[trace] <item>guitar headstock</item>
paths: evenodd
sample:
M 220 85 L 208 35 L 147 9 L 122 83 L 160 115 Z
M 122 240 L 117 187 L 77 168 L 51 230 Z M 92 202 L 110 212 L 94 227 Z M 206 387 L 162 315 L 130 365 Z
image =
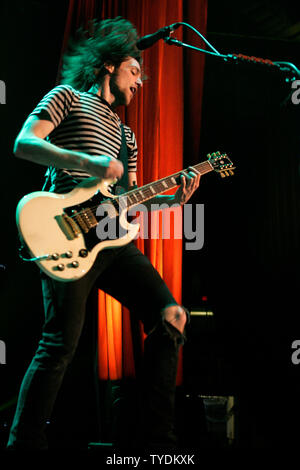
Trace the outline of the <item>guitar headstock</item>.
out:
M 236 167 L 234 167 L 232 162 L 225 152 L 225 154 L 221 154 L 220 152 L 215 152 L 211 154 L 207 154 L 208 160 L 213 167 L 214 170 L 220 174 L 223 178 L 234 174 L 233 169 Z

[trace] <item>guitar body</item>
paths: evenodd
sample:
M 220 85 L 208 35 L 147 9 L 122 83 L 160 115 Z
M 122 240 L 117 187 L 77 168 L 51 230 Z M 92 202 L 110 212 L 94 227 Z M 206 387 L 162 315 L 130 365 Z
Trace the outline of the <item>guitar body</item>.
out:
M 127 210 L 122 211 L 119 216 L 112 202 L 114 198 L 108 189 L 111 182 L 107 180 L 99 182 L 98 178 L 88 178 L 69 193 L 62 195 L 43 191 L 35 192 L 23 197 L 18 204 L 16 214 L 17 225 L 21 238 L 25 243 L 31 255 L 42 271 L 54 279 L 62 281 L 74 281 L 79 279 L 88 272 L 100 251 L 108 248 L 121 246 L 129 243 L 138 234 L 139 224 L 128 224 L 127 219 Z M 104 240 L 99 239 L 97 228 L 98 221 L 91 213 L 89 230 L 85 231 L 77 222 L 70 225 L 67 220 L 71 220 L 73 214 L 84 211 L 87 207 L 98 207 L 101 203 L 105 206 L 101 212 L 106 214 L 101 217 L 110 218 L 114 227 L 121 227 L 123 235 L 114 239 L 108 238 Z M 68 214 L 68 219 L 63 219 L 63 214 Z

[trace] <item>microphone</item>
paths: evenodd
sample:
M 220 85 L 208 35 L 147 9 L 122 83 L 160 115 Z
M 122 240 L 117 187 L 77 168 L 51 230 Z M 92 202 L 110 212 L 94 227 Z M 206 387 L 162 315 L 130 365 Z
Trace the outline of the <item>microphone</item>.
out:
M 145 36 L 141 38 L 137 41 L 136 45 L 139 50 L 143 50 L 148 48 L 155 44 L 158 40 L 163 39 L 169 36 L 171 32 L 172 32 L 176 29 L 182 24 L 180 23 L 175 23 L 173 24 L 160 29 L 154 33 Z

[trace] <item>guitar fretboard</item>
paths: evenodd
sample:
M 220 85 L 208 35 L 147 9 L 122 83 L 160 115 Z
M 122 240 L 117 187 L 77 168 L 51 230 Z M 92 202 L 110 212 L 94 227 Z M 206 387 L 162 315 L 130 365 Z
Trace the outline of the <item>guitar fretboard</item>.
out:
M 135 205 L 140 204 L 146 201 L 175 187 L 180 184 L 180 176 L 183 172 L 187 173 L 189 170 L 186 169 L 152 183 L 143 186 L 137 189 L 132 190 L 118 197 L 120 203 L 122 199 L 125 201 L 126 199 L 126 206 L 131 207 Z M 196 170 L 202 175 L 214 170 L 213 165 L 208 161 L 206 161 L 189 168 L 193 168 Z
M 124 208 L 128 209 L 144 202 L 177 186 L 180 184 L 180 176 L 182 173 L 186 173 L 191 170 L 185 169 L 152 183 L 148 184 L 136 189 L 127 192 L 117 197 L 103 201 L 113 205 L 117 216 Z M 66 220 L 72 231 L 75 233 L 78 227 L 86 233 L 92 228 L 96 226 L 98 222 L 96 217 L 97 207 L 99 206 L 90 206 L 83 209 L 66 218 Z M 214 170 L 213 166 L 208 160 L 189 168 L 191 169 L 195 169 L 202 175 Z

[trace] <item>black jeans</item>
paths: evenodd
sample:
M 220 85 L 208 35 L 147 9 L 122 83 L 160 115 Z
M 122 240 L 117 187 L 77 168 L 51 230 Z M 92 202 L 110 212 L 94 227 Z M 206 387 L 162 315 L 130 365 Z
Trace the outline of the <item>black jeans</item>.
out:
M 141 445 L 167 445 L 173 442 L 173 420 L 178 350 L 183 337 L 179 331 L 163 320 L 162 310 L 169 305 L 177 304 L 165 283 L 147 258 L 131 243 L 123 247 L 111 249 L 100 252 L 92 268 L 82 279 L 72 282 L 58 282 L 42 273 L 42 284 L 45 314 L 45 321 L 40 342 L 34 357 L 23 379 L 8 444 L 8 448 L 26 448 L 43 449 L 47 448 L 47 441 L 44 433 L 46 422 L 50 416 L 67 367 L 74 355 L 81 333 L 85 318 L 86 301 L 93 286 L 98 287 L 118 300 L 143 322 L 145 331 L 148 335 L 144 347 L 144 365 L 140 385 L 142 406 L 140 416 L 140 429 Z

